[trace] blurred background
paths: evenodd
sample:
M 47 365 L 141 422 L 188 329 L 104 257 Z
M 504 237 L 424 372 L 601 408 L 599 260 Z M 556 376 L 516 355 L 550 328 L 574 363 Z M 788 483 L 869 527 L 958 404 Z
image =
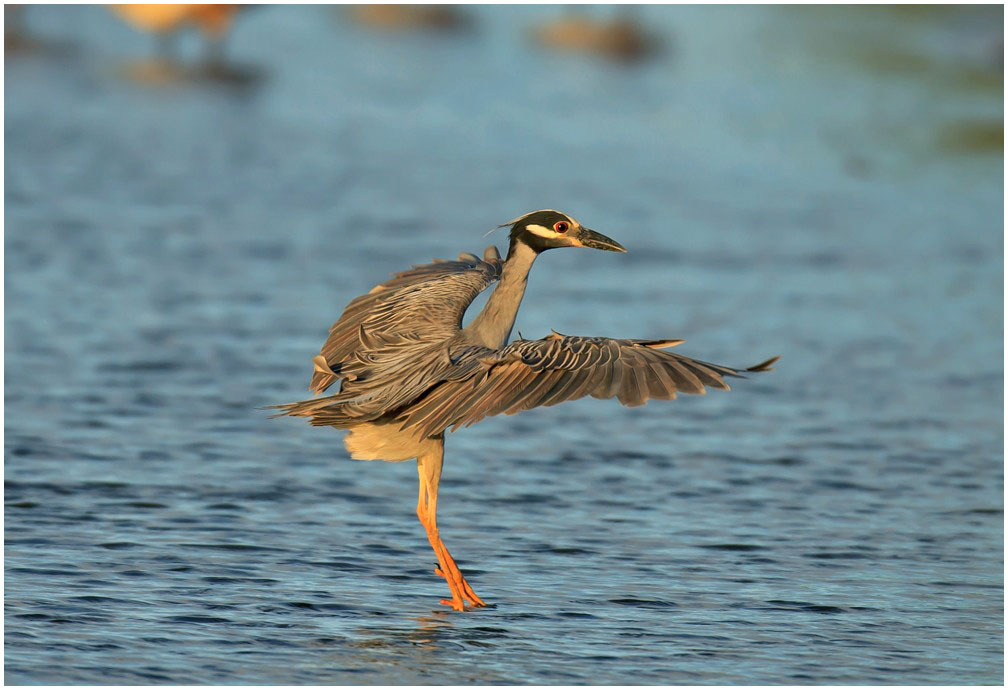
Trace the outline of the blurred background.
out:
M 749 683 L 998 684 L 1003 669 L 1003 7 L 299 6 L 120 8 L 54 5 L 5 7 L 5 680 L 10 683 L 370 683 Z M 439 514 L 441 533 L 478 594 L 498 607 L 460 616 L 434 610 L 444 588 L 414 512 L 416 474 L 412 464 L 350 463 L 336 432 L 269 418 L 257 406 L 305 398 L 312 358 L 345 304 L 398 269 L 507 241 L 493 226 L 536 208 L 558 208 L 626 245 L 630 253 L 551 252 L 536 264 L 515 332 L 684 338 L 683 354 L 739 367 L 781 353 L 777 370 L 718 393 L 630 410 L 594 399 L 494 420 L 449 437 Z

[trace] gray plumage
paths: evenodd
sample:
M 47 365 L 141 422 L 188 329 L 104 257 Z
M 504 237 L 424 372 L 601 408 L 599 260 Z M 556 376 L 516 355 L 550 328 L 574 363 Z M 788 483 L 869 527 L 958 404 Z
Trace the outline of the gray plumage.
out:
M 463 611 L 462 599 L 481 606 L 433 529 L 437 483 L 443 461 L 443 431 L 471 425 L 490 415 L 507 414 L 585 397 L 616 398 L 626 406 L 642 405 L 650 399 L 670 400 L 679 393 L 704 394 L 706 387 L 729 389 L 723 378 L 769 369 L 777 357 L 744 370 L 703 362 L 666 351 L 681 340 L 639 340 L 568 336 L 554 333 L 542 339 L 508 342 L 533 261 L 544 250 L 565 246 L 625 251 L 618 243 L 555 211 L 537 211 L 513 220 L 508 257 L 503 262 L 495 247 L 488 247 L 482 258 L 463 253 L 454 261 L 439 260 L 404 271 L 352 301 L 335 324 L 315 361 L 310 390 L 319 395 L 339 382 L 337 393 L 277 407 L 283 415 L 310 417 L 312 424 L 351 430 L 345 442 L 354 458 L 399 461 L 417 458 L 421 481 L 418 512 L 440 561 L 438 573 L 447 579 L 454 598 L 446 604 Z M 464 312 L 480 292 L 499 281 L 483 310 L 467 328 L 461 328 Z

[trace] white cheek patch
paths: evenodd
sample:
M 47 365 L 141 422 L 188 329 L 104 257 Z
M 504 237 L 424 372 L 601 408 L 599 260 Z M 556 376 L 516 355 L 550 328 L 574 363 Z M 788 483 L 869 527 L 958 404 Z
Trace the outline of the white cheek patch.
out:
M 549 238 L 551 239 L 557 237 L 557 233 L 552 230 L 537 224 L 530 224 L 525 227 L 531 233 L 544 238 Z

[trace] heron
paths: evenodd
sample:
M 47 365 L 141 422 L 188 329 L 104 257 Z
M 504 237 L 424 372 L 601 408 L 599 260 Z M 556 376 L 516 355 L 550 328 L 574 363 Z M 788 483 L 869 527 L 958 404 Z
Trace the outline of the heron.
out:
M 642 24 L 633 19 L 632 5 L 620 5 L 617 16 L 611 19 L 595 18 L 585 13 L 583 8 L 567 4 L 565 16 L 536 28 L 532 36 L 542 45 L 553 50 L 594 54 L 626 63 L 637 61 L 657 52 L 661 46 L 657 38 L 648 32 Z
M 332 328 L 314 363 L 309 389 L 318 396 L 339 382 L 336 394 L 271 407 L 283 410 L 275 416 L 310 417 L 310 424 L 348 430 L 343 443 L 353 459 L 398 462 L 416 459 L 420 485 L 416 513 L 439 563 L 433 573 L 445 579 L 452 597 L 440 602 L 456 611 L 487 606 L 468 583 L 440 537 L 436 518 L 438 490 L 443 465 L 445 432 L 472 425 L 488 416 L 513 413 L 585 397 L 614 398 L 626 406 L 640 406 L 650 399 L 671 400 L 679 393 L 703 394 L 707 387 L 729 390 L 724 378 L 769 370 L 778 357 L 742 370 L 688 358 L 667 350 L 684 341 L 673 339 L 622 339 L 551 334 L 537 340 L 510 339 L 532 264 L 544 251 L 565 246 L 626 253 L 619 242 L 586 227 L 567 214 L 548 209 L 530 212 L 499 227 L 510 227 L 508 254 L 503 261 L 495 245 L 487 248 L 482 257 L 462 252 L 455 261 L 442 259 L 404 271 L 350 302 Z M 463 315 L 478 293 L 497 283 L 480 313 L 463 328 Z
M 166 59 L 172 52 L 171 43 L 179 31 L 190 26 L 198 27 L 206 39 L 208 63 L 215 64 L 221 62 L 222 45 L 226 34 L 241 6 L 225 4 L 115 4 L 108 7 L 119 17 L 139 30 L 152 33 L 158 38 L 161 57 Z
M 372 28 L 393 31 L 424 29 L 439 31 L 452 31 L 465 29 L 471 24 L 470 18 L 456 7 L 451 5 L 393 4 L 365 4 L 346 6 L 347 13 L 354 21 Z

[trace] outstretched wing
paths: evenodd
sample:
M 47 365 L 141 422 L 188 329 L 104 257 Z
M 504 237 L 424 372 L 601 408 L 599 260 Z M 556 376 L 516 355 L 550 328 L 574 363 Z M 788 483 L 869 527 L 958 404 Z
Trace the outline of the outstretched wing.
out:
M 742 376 L 741 370 L 691 359 L 661 349 L 680 344 L 675 340 L 634 340 L 554 335 L 538 340 L 517 340 L 490 357 L 481 357 L 483 371 L 466 380 L 441 383 L 406 412 L 403 428 L 415 427 L 425 435 L 436 433 L 448 427 L 470 426 L 486 416 L 515 413 L 539 406 L 549 406 L 590 395 L 597 398 L 617 397 L 622 404 L 629 406 L 643 405 L 648 399 L 674 399 L 677 393 L 704 393 L 706 386 L 729 390 L 723 376 Z M 768 370 L 778 357 L 744 370 L 751 372 Z
M 374 351 L 394 349 L 399 345 L 434 344 L 447 339 L 459 331 L 465 310 L 481 291 L 500 278 L 502 262 L 496 248 L 492 246 L 485 251 L 483 259 L 468 253 L 460 254 L 457 261 L 438 260 L 394 275 L 392 279 L 375 287 L 368 293 L 353 300 L 330 330 L 330 334 L 319 355 L 314 358 L 315 368 L 309 388 L 315 394 L 323 392 L 336 380 L 350 376 L 349 367 L 367 361 Z

